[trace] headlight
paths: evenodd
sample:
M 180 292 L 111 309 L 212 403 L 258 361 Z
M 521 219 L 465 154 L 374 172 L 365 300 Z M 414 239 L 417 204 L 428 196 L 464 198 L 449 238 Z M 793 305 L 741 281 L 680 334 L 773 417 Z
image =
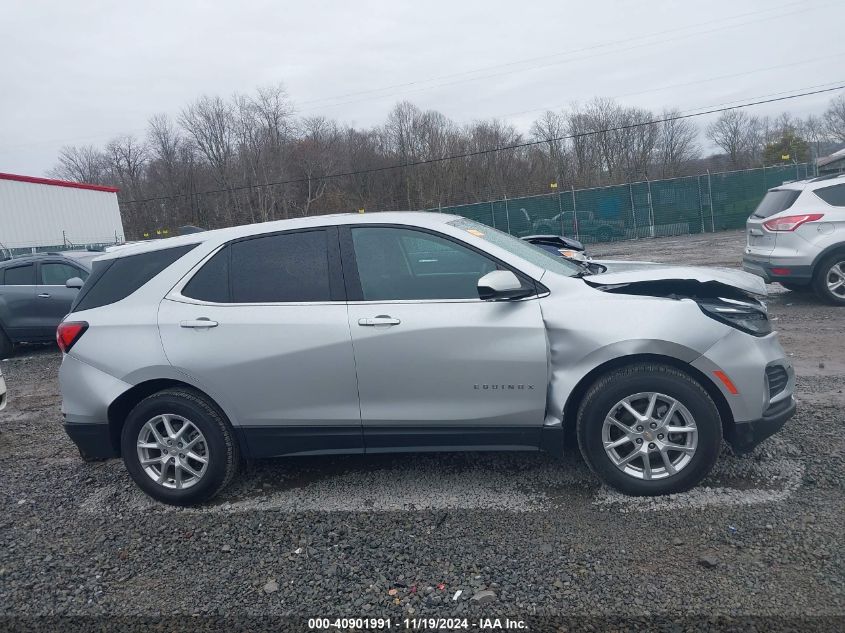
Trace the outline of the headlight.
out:
M 755 336 L 764 336 L 772 332 L 771 324 L 768 318 L 765 305 L 755 301 L 742 301 L 724 298 L 715 298 L 698 301 L 699 308 L 708 316 L 735 328 Z

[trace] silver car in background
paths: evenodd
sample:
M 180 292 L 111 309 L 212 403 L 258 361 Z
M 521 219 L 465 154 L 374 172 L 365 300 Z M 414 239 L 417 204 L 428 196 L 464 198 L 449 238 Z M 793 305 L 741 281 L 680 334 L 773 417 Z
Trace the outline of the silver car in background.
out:
M 768 282 L 777 282 L 793 291 L 815 291 L 820 298 L 835 305 L 845 305 L 845 174 L 838 174 L 797 182 L 787 183 L 770 190 L 747 221 L 747 244 L 743 261 L 743 269 L 759 276 Z
M 766 316 L 763 281 L 740 271 L 655 266 L 591 275 L 583 268 L 494 229 L 460 217 L 426 213 L 381 213 L 313 217 L 223 229 L 131 246 L 100 257 L 57 335 L 64 354 L 60 374 L 65 429 L 86 458 L 122 457 L 132 478 L 149 495 L 166 503 L 187 504 L 211 498 L 232 479 L 242 458 L 300 455 L 410 451 L 542 450 L 561 455 L 566 430 L 574 432 L 587 463 L 604 483 L 629 494 L 654 495 L 688 490 L 708 474 L 717 458 L 723 437 L 738 451 L 747 451 L 780 428 L 795 412 L 793 371 Z

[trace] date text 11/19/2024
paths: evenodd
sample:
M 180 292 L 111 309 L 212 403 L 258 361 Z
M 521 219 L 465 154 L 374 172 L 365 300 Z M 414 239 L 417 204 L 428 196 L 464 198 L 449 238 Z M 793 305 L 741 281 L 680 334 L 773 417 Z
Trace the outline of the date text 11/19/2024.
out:
M 407 618 L 394 620 L 390 618 L 308 618 L 308 630 L 388 630 L 393 629 L 420 630 L 527 630 L 526 622 L 518 619 L 500 618 L 480 618 L 476 619 L 462 618 Z

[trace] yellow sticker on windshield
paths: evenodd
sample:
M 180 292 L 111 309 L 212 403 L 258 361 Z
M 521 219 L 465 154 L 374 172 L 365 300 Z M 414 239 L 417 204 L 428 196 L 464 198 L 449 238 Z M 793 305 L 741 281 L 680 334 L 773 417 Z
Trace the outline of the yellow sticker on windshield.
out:
M 484 233 L 475 229 L 467 229 L 467 232 L 475 236 L 479 237 L 483 237 Z

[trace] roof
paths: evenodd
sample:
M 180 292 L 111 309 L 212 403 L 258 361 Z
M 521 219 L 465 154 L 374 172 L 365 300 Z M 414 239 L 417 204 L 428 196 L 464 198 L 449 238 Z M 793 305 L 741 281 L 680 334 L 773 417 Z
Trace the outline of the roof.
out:
M 845 147 L 833 153 L 828 156 L 818 158 L 816 162 L 817 166 L 823 166 L 840 160 L 845 159 Z
M 118 193 L 119 189 L 114 187 L 51 179 L 36 177 L 4 173 L 0 172 L 0 180 L 5 180 L 36 184 L 73 188 L 114 193 Z
M 405 224 L 421 227 L 435 228 L 452 220 L 463 219 L 459 216 L 437 212 L 411 211 L 389 212 L 347 213 L 312 216 L 229 227 L 167 238 L 129 244 L 108 250 L 97 258 L 102 260 L 133 255 L 172 247 L 213 241 L 218 244 L 237 238 L 295 229 L 351 224 Z

